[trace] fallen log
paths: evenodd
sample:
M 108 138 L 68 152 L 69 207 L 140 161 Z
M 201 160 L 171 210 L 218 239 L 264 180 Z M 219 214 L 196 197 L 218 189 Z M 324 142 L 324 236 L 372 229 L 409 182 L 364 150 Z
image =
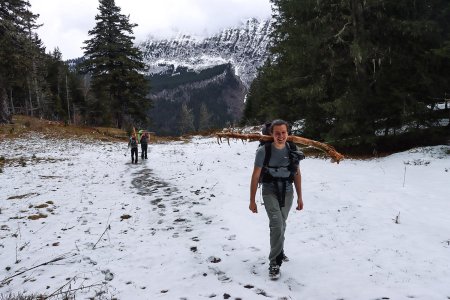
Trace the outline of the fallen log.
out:
M 341 153 L 337 152 L 334 147 L 320 142 L 297 136 L 292 135 L 287 137 L 287 141 L 291 141 L 297 144 L 308 146 L 315 148 L 324 152 L 329 156 L 330 156 L 333 162 L 339 163 L 345 157 Z M 272 136 L 257 134 L 244 134 L 232 132 L 221 132 L 214 134 L 218 137 L 218 142 L 221 143 L 223 138 L 230 139 L 238 139 L 248 141 L 257 141 L 272 142 L 273 138 Z

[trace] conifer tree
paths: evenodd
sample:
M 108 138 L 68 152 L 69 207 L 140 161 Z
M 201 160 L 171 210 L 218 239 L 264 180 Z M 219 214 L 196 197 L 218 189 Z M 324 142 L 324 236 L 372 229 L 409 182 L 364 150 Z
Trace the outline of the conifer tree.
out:
M 208 110 L 205 104 L 206 103 L 201 103 L 200 107 L 199 112 L 198 130 L 201 131 L 210 129 L 212 127 L 211 120 L 212 116 L 210 112 Z
M 180 132 L 182 135 L 184 134 L 193 132 L 195 130 L 194 123 L 194 118 L 192 110 L 188 107 L 186 103 L 182 103 L 181 108 L 180 115 L 179 128 Z
M 30 11 L 30 5 L 28 0 L 15 0 L 13 1 L 0 1 L 0 123 L 9 122 L 15 106 L 24 106 L 28 103 L 32 108 L 33 104 L 32 101 L 34 96 L 38 97 L 40 87 L 37 84 L 37 69 L 42 57 L 43 52 L 43 48 L 41 43 L 34 31 L 40 26 L 35 23 L 38 16 Z M 14 103 L 14 97 L 17 92 L 20 96 L 20 103 Z M 29 103 L 25 101 L 24 93 L 28 93 Z
M 81 67 L 81 71 L 90 74 L 92 87 L 97 102 L 92 105 L 101 110 L 103 125 L 114 125 L 121 128 L 130 123 L 144 124 L 147 120 L 147 110 L 149 106 L 149 101 L 146 97 L 149 88 L 148 83 L 143 74 L 145 68 L 141 51 L 133 43 L 133 28 L 138 25 L 130 23 L 129 17 L 121 14 L 121 9 L 116 5 L 114 0 L 99 0 L 99 14 L 95 17 L 96 25 L 89 33 L 90 39 L 85 41 L 85 60 Z

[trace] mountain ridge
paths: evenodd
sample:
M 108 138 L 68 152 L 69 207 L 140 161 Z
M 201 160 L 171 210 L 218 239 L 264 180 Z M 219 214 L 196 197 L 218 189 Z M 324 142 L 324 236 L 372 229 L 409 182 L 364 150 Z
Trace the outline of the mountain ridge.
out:
M 241 26 L 234 27 L 225 29 L 218 33 L 208 37 L 202 38 L 186 34 L 181 34 L 176 37 L 168 39 L 161 39 L 149 38 L 138 45 L 143 53 L 145 63 L 149 68 L 149 74 L 154 74 L 165 72 L 169 66 L 177 67 L 184 66 L 190 69 L 198 71 L 209 67 L 228 63 L 232 64 L 235 71 L 247 88 L 249 87 L 252 81 L 256 76 L 257 70 L 264 62 L 268 56 L 268 47 L 270 43 L 270 34 L 272 31 L 271 19 L 261 20 L 255 18 L 251 18 L 243 22 Z

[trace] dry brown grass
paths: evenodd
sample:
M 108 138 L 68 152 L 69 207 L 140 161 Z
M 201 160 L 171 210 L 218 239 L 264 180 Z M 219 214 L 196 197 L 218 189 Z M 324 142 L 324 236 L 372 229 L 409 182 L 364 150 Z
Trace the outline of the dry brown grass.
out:
M 47 215 L 41 213 L 37 214 L 28 216 L 28 219 L 33 220 L 37 220 L 43 218 L 47 218 Z
M 37 134 L 42 134 L 46 137 L 64 139 L 70 139 L 74 138 L 82 140 L 95 140 L 109 142 L 128 142 L 128 136 L 126 131 L 121 129 L 105 127 L 99 127 L 75 125 L 66 125 L 62 122 L 45 120 L 33 117 L 21 115 L 14 115 L 12 119 L 14 124 L 0 124 L 0 140 L 5 139 L 23 138 L 30 135 Z M 163 143 L 173 141 L 189 141 L 192 136 L 174 137 L 161 137 L 151 133 L 150 143 Z M 0 159 L 0 165 L 3 163 Z
M 71 139 L 69 138 L 85 139 L 105 141 L 127 141 L 127 136 L 124 130 L 114 128 L 96 127 L 76 125 L 66 125 L 62 122 L 50 121 L 32 117 L 20 115 L 15 115 L 12 119 L 14 124 L 0 124 L 0 139 L 15 138 L 21 138 L 38 133 L 48 137 L 64 138 Z

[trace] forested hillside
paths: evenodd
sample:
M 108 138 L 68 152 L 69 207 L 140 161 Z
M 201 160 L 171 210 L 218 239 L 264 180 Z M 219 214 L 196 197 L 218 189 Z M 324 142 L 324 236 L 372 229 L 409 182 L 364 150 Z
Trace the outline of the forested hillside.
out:
M 261 122 L 279 117 L 292 121 L 301 120 L 303 125 L 301 133 L 309 137 L 332 142 L 338 146 L 365 151 L 395 145 L 407 147 L 414 144 L 442 142 L 449 131 L 448 121 L 450 114 L 445 102 L 450 96 L 450 2 L 446 0 L 351 1 L 319 1 L 272 0 L 275 11 L 272 38 L 271 55 L 251 86 L 247 101 L 244 115 L 246 123 Z M 436 109 L 439 103 L 447 109 Z
M 236 75 L 230 63 L 205 69 L 199 72 L 195 72 L 184 67 L 172 68 L 161 74 L 154 74 L 149 78 L 152 84 L 151 97 L 154 106 L 150 111 L 150 117 L 152 121 L 152 128 L 161 135 L 177 135 L 220 128 L 238 123 L 241 117 L 244 103 L 243 102 L 247 89 L 240 79 Z

